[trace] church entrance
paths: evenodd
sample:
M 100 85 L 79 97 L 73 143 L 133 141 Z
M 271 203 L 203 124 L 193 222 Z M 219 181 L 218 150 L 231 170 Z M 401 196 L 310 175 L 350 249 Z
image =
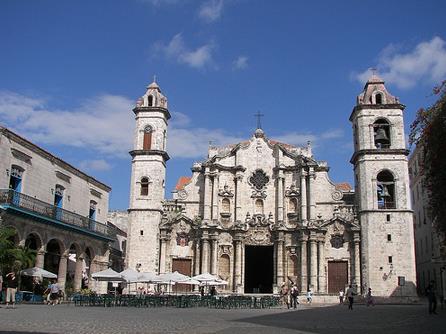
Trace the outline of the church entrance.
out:
M 244 289 L 245 293 L 273 293 L 273 256 L 274 250 L 273 246 L 245 246 L 245 268 L 244 283 L 245 281 Z
M 192 270 L 192 263 L 191 259 L 173 259 L 172 262 L 172 272 L 178 271 L 180 273 L 184 275 L 191 276 Z M 192 286 L 187 284 L 175 284 L 173 287 L 172 291 L 175 292 L 190 292 Z
M 344 291 L 346 286 L 348 283 L 348 261 L 328 261 L 328 293 L 334 294 L 338 294 L 340 290 Z

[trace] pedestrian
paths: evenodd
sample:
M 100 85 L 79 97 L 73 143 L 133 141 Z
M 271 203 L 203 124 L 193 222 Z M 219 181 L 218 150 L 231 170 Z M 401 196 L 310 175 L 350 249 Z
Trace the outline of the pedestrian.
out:
M 293 285 L 290 292 L 291 300 L 291 306 L 295 309 L 296 309 L 298 304 L 299 304 L 298 299 L 299 292 L 296 285 L 294 283 Z
M 437 314 L 436 310 L 437 304 L 435 289 L 436 289 L 435 282 L 434 280 L 431 280 L 425 291 L 428 298 L 429 306 L 429 314 Z
M 18 281 L 16 276 L 14 272 L 11 272 L 6 275 L 7 292 L 6 290 L 6 308 L 9 308 L 10 302 L 12 305 L 13 310 L 15 307 L 15 297 L 18 285 Z
M 354 294 L 355 296 L 354 288 L 353 290 L 352 285 L 349 285 L 349 287 L 346 292 L 346 297 L 348 298 L 349 306 L 348 304 L 348 309 L 353 310 Z
M 200 289 L 200 293 L 201 297 L 204 297 L 205 293 L 204 286 L 201 286 Z
M 212 286 L 210 289 L 210 295 L 212 296 L 216 296 L 217 294 L 217 292 L 215 286 Z
M 371 288 L 368 288 L 368 291 L 366 295 L 366 306 L 370 306 L 370 305 L 374 306 L 374 301 L 372 296 L 372 292 Z
M 307 293 L 307 303 L 311 304 L 312 303 L 312 299 L 313 293 L 312 288 L 309 288 L 308 292 Z
M 54 305 L 59 303 L 59 298 L 60 288 L 56 280 L 54 280 L 52 284 L 50 286 L 50 299 L 51 305 L 55 306 Z
M 343 304 L 344 300 L 344 291 L 342 288 L 339 292 L 339 303 L 342 304 Z
M 3 276 L 1 270 L 0 271 L 0 305 L 2 301 L 3 281 Z

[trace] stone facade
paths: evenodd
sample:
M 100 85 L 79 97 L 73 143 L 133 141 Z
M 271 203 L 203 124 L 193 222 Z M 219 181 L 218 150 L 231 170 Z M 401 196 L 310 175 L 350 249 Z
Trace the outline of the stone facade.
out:
M 88 278 L 91 273 L 107 268 L 109 259 L 109 244 L 113 239 L 106 225 L 106 220 L 108 211 L 109 187 L 6 128 L 0 127 L 0 217 L 2 226 L 11 226 L 17 231 L 16 243 L 37 250 L 36 265 L 58 274 L 58 282 L 64 288 L 68 280 L 75 291 L 81 289 L 82 283 L 96 289 Z
M 411 187 L 411 194 L 414 213 L 414 222 L 417 280 L 417 286 L 420 294 L 424 294 L 426 288 L 431 280 L 435 280 L 438 297 L 446 299 L 446 248 L 444 245 L 444 235 L 436 230 L 429 214 L 429 206 L 428 191 L 424 185 L 423 162 L 423 152 L 422 147 L 417 146 L 411 155 L 409 161 L 409 167 Z
M 135 143 L 132 164 L 127 265 L 143 271 L 166 272 L 177 270 L 190 275 L 211 272 L 228 281 L 225 290 L 240 293 L 276 293 L 284 283 L 297 283 L 302 292 L 310 289 L 319 294 L 336 294 L 350 283 L 362 289 L 372 287 L 376 295 L 391 296 L 396 288 L 395 274 L 406 276 L 407 282 L 414 283 L 413 237 L 410 206 L 408 199 L 408 177 L 401 108 L 385 90 L 382 82 L 378 88 L 387 94 L 380 96 L 390 99 L 378 108 L 365 108 L 360 100 L 370 100 L 370 80 L 351 116 L 355 131 L 355 153 L 352 159 L 357 177 L 356 194 L 348 184 L 334 184 L 328 176 L 329 168 L 327 162 L 315 160 L 310 146 L 298 147 L 269 139 L 259 127 L 249 139 L 237 144 L 220 147 L 209 147 L 207 159 L 192 166 L 192 176 L 180 178 L 171 200 L 164 200 L 165 163 L 168 157 L 165 147 L 168 113 L 167 106 L 146 105 L 150 95 L 153 101 L 166 101 L 157 84 L 153 82 L 134 110 L 136 117 Z M 399 176 L 396 188 L 398 204 L 398 210 L 378 208 L 375 182 L 378 172 L 386 166 Z M 373 145 L 371 125 L 380 112 L 392 123 L 391 137 L 396 145 L 381 155 Z M 148 146 L 141 137 L 147 124 L 154 133 Z M 389 276 L 388 265 L 382 263 L 388 254 L 394 257 L 393 277 Z M 141 184 L 141 179 L 151 180 L 148 193 Z M 394 239 L 390 245 L 385 241 L 390 230 Z M 391 222 L 385 221 L 390 213 Z M 377 95 L 371 95 L 374 102 Z

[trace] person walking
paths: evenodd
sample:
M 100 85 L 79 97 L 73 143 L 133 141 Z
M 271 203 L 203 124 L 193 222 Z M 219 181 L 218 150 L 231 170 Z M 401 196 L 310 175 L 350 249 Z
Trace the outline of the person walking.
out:
M 60 288 L 57 282 L 57 281 L 54 280 L 52 284 L 50 286 L 50 297 L 51 305 L 54 305 L 59 303 L 59 298 Z
M 312 303 L 312 299 L 313 293 L 312 288 L 309 288 L 309 289 L 307 293 L 307 303 L 311 304 Z
M 298 299 L 299 292 L 297 287 L 294 283 L 293 285 L 290 292 L 291 300 L 291 306 L 295 309 L 296 309 L 298 304 L 299 304 Z
M 288 310 L 290 308 L 289 295 L 289 291 L 288 287 L 284 282 L 281 287 L 280 294 L 282 302 L 282 304 L 286 305 Z
M 429 306 L 429 314 L 437 314 L 436 310 L 437 304 L 435 289 L 436 289 L 434 280 L 431 280 L 425 291 L 428 298 Z
M 349 306 L 348 304 L 348 309 L 353 310 L 354 297 L 355 293 L 353 287 L 352 289 L 352 285 L 349 285 L 349 287 L 346 292 L 346 297 L 348 298 Z
M 366 306 L 370 306 L 370 305 L 374 306 L 374 301 L 372 295 L 372 289 L 370 288 L 368 288 L 368 291 L 366 295 Z
M 14 272 L 11 272 L 6 275 L 7 290 L 6 293 L 6 308 L 9 308 L 11 302 L 12 308 L 15 309 L 15 297 L 18 285 L 18 281 L 16 276 Z
M 342 304 L 343 304 L 344 300 L 344 291 L 342 288 L 339 292 L 339 303 Z

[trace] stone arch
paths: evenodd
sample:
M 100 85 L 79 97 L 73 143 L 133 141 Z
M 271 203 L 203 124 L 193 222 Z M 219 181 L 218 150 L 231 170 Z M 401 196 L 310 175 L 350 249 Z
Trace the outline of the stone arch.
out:
M 64 253 L 65 249 L 64 245 L 62 241 L 56 238 L 50 238 L 45 247 L 46 251 L 44 261 L 44 269 L 54 273 L 58 274 L 59 270 L 59 266 L 61 257 Z
M 391 128 L 392 124 L 387 118 L 383 117 L 377 117 L 373 123 L 373 134 L 374 144 L 376 148 L 390 148 L 390 147 L 392 143 L 391 137 L 392 138 Z
M 34 231 L 30 231 L 26 236 L 24 246 L 28 248 L 33 250 L 38 251 L 42 250 L 44 248 L 44 244 L 43 239 L 38 232 Z

